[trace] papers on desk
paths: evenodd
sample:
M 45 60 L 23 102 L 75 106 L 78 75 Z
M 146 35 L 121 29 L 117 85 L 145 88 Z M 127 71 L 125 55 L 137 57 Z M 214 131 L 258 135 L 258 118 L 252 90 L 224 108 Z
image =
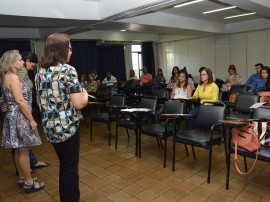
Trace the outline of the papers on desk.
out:
M 251 106 L 250 105 L 250 109 L 255 109 L 261 107 L 262 105 L 266 103 L 267 102 L 258 102 L 260 103 L 256 103 Z
M 97 99 L 95 96 L 88 94 L 88 97 L 95 99 Z
M 145 108 L 130 108 L 128 109 L 122 109 L 121 112 L 147 112 L 151 111 L 151 109 Z
M 192 115 L 190 114 L 159 114 L 162 116 L 178 116 L 187 117 Z

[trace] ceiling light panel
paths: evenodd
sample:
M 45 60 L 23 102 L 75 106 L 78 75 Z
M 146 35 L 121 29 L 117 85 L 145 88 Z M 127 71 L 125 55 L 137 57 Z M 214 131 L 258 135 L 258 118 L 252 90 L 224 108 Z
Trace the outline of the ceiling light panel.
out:
M 194 0 L 196 1 L 192 1 L 190 2 L 184 3 L 174 6 L 174 8 L 177 8 L 189 5 L 197 3 L 204 1 L 205 0 Z
M 224 17 L 224 19 L 229 19 L 234 18 L 247 16 L 251 15 L 255 15 L 257 13 L 255 12 L 251 12 L 253 13 L 248 13 L 237 15 L 232 16 Z
M 203 14 L 207 14 L 211 13 L 218 12 L 222 11 L 236 8 L 238 6 L 232 6 L 228 7 L 217 9 L 204 12 L 203 13 Z

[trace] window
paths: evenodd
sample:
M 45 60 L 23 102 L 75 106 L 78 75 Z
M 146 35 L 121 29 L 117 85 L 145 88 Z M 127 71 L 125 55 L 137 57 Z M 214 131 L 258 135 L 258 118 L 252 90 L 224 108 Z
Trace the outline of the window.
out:
M 141 73 L 142 65 L 142 58 L 141 45 L 132 45 L 132 60 L 133 70 L 135 71 L 135 75 L 139 78 Z

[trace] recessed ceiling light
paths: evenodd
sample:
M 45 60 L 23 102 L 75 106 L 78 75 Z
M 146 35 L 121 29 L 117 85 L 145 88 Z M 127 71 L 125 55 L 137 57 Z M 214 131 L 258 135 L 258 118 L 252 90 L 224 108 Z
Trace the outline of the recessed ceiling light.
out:
M 185 6 L 196 3 L 203 1 L 205 0 L 194 0 L 196 1 L 192 1 L 190 2 L 184 3 L 174 6 L 176 8 Z
M 219 9 L 217 9 L 209 11 L 203 12 L 203 14 L 207 14 L 221 11 L 232 9 L 238 7 L 236 6 L 230 6 L 232 7 L 227 7 Z
M 255 12 L 251 12 L 253 13 L 248 13 L 244 14 L 231 16 L 225 17 L 223 18 L 226 19 L 235 18 L 244 16 L 253 15 L 257 13 Z
M 119 31 L 124 32 L 127 31 L 125 30 L 127 29 L 123 29 Z

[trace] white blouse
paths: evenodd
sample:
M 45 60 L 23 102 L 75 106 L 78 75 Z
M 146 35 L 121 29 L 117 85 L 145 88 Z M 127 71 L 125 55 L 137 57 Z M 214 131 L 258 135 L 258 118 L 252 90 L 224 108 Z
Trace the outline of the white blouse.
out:
M 187 87 L 186 89 L 182 88 L 177 88 L 179 87 L 175 88 L 174 94 L 175 92 L 174 97 L 174 99 L 185 98 L 187 98 Z

